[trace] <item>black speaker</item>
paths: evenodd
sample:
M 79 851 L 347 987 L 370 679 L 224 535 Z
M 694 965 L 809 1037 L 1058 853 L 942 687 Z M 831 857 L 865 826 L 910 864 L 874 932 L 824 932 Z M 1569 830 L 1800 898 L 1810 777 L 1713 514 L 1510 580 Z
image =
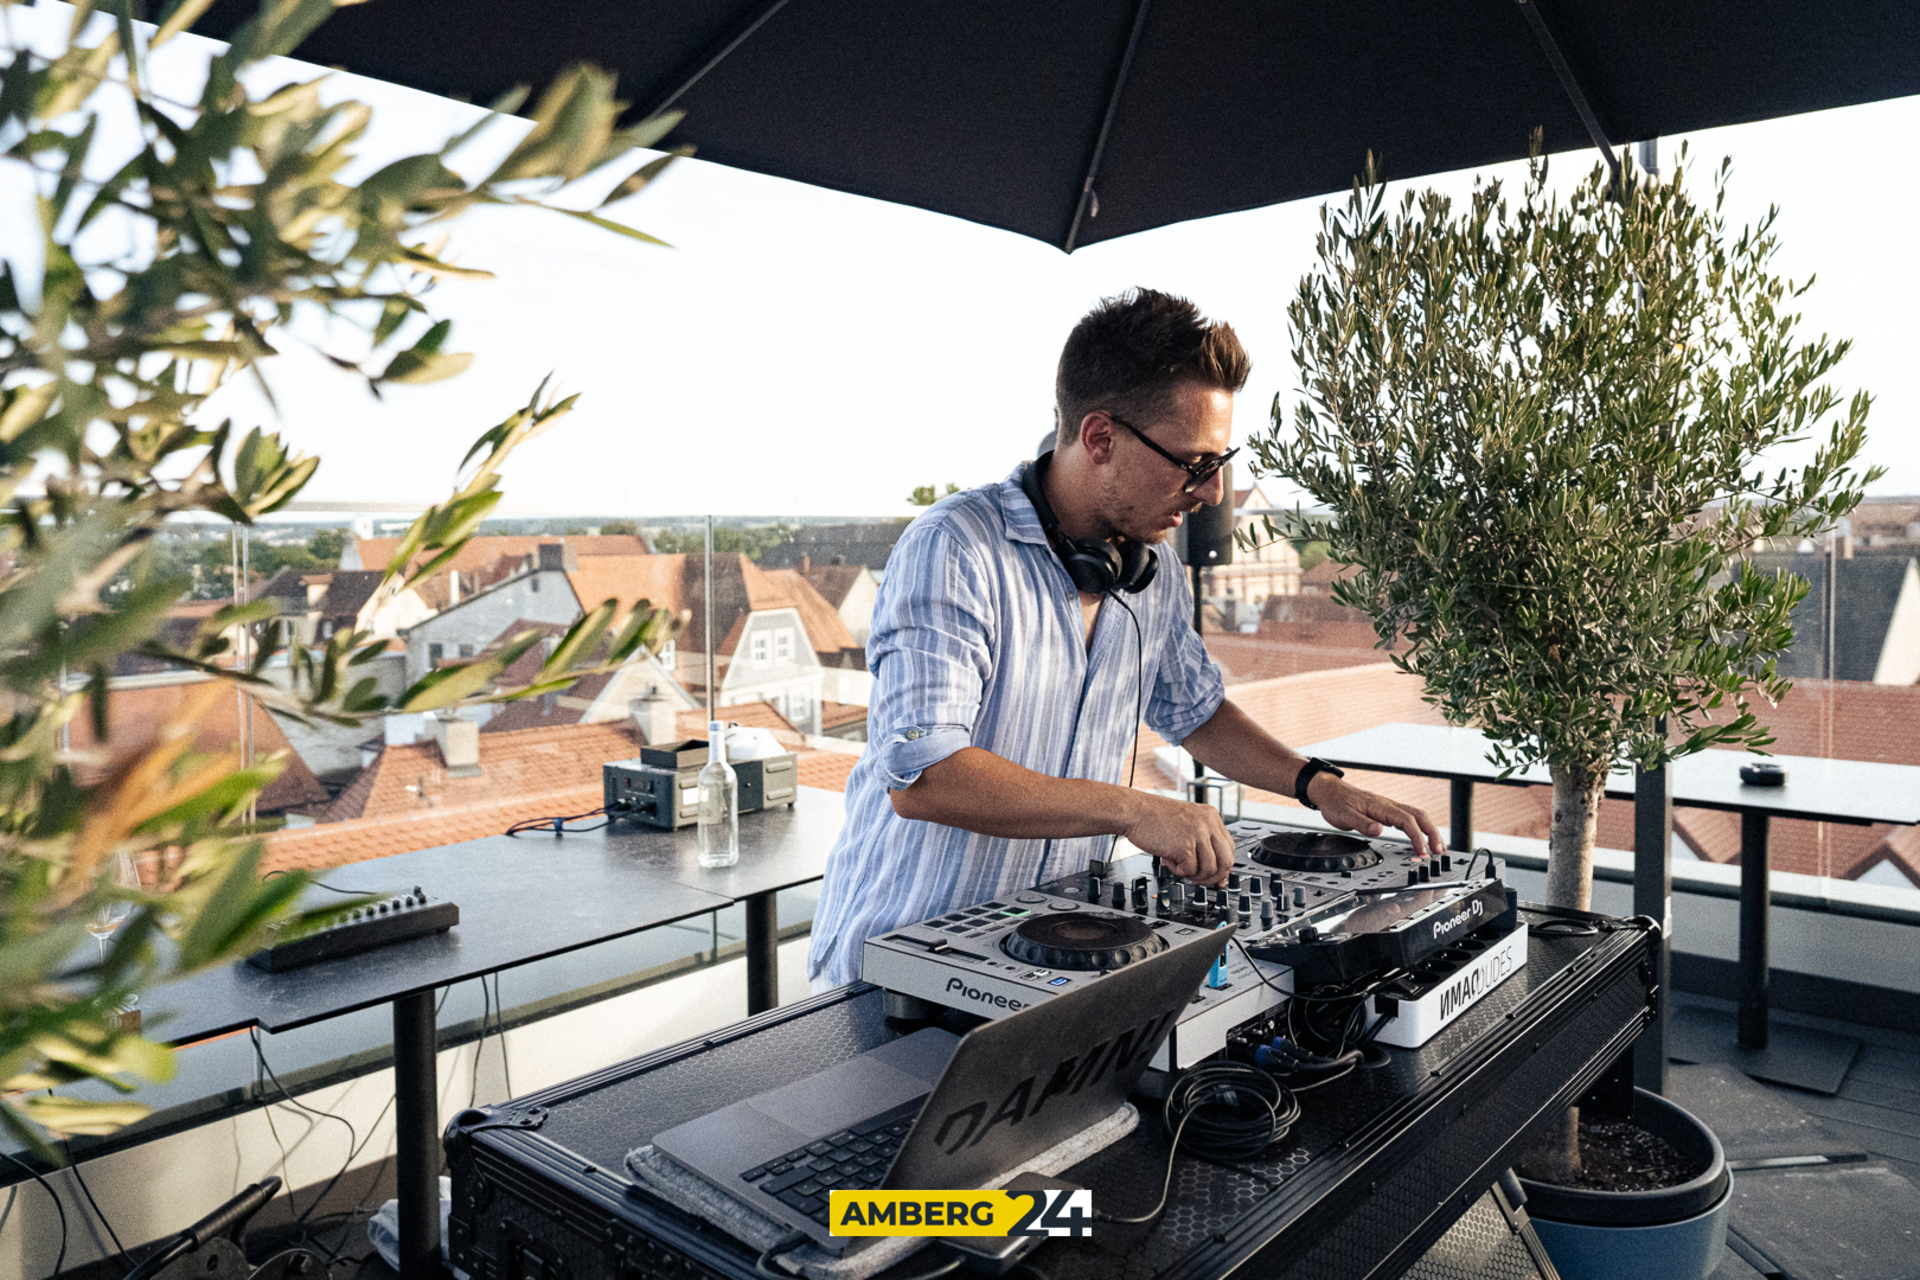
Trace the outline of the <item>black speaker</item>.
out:
M 1187 516 L 1175 531 L 1175 550 L 1181 562 L 1191 567 L 1211 568 L 1231 564 L 1233 559 L 1234 509 L 1234 490 L 1230 462 L 1222 468 L 1223 496 L 1218 504 L 1202 507 Z

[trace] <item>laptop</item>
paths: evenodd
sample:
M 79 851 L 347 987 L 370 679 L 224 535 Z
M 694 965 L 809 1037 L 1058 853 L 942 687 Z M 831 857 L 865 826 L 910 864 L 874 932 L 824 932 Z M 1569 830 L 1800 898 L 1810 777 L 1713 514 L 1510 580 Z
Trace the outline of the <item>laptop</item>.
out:
M 828 1200 L 831 1189 L 976 1189 L 1107 1117 L 1121 1105 L 1222 952 L 1232 929 L 1212 933 L 1218 944 L 1178 946 L 1111 972 L 1098 981 L 958 1035 L 938 1028 L 926 1028 L 863 1053 L 818 1074 L 763 1093 L 655 1135 L 655 1149 L 746 1205 L 839 1255 L 874 1238 L 834 1237 L 828 1228 Z

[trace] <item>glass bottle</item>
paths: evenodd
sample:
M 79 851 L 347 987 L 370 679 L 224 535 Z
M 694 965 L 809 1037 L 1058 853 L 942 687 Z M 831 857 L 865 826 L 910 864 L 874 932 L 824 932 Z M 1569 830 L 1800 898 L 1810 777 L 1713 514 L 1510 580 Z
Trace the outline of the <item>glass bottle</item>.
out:
M 697 824 L 700 866 L 714 868 L 736 865 L 739 855 L 738 814 L 738 783 L 736 771 L 726 760 L 725 723 L 717 720 L 708 723 L 709 760 L 698 775 L 699 797 Z

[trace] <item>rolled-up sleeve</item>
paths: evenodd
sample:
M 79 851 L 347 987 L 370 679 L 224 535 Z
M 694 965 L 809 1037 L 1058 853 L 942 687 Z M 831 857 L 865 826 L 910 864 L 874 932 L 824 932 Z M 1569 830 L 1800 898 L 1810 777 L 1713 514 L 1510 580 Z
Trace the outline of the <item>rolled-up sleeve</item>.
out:
M 1224 681 L 1218 666 L 1207 652 L 1198 633 L 1189 626 L 1174 627 L 1172 640 L 1163 651 L 1144 717 L 1149 726 L 1170 744 L 1177 745 L 1211 718 L 1224 699 Z M 1191 609 L 1191 594 L 1186 595 L 1187 607 Z
M 970 745 L 993 660 L 995 615 L 984 569 L 974 552 L 940 528 L 921 536 L 904 538 L 891 559 L 876 610 L 868 656 L 875 683 L 868 724 L 888 790 L 902 790 L 914 783 L 925 769 Z

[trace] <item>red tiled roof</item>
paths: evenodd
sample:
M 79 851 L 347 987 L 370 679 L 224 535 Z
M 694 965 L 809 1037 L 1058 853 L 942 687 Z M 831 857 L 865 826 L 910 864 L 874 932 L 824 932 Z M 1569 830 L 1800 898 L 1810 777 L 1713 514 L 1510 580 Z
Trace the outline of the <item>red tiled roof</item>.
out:
M 623 534 L 590 536 L 528 535 L 486 535 L 472 538 L 448 566 L 463 573 L 486 568 L 503 556 L 526 557 L 534 554 L 534 548 L 541 544 L 563 544 L 574 549 L 578 555 L 646 555 L 650 549 L 640 536 Z M 356 538 L 354 542 L 363 569 L 384 571 L 401 542 L 399 538 Z
M 208 682 L 186 676 L 178 683 L 113 688 L 109 695 L 109 769 L 117 768 L 132 758 L 147 753 L 158 743 L 161 731 L 172 719 L 189 711 L 195 701 L 207 695 Z M 258 754 L 287 753 L 283 772 L 262 791 L 257 807 L 265 813 L 325 803 L 329 794 L 295 752 L 272 713 L 249 696 L 254 747 Z M 240 699 L 236 692 L 228 690 L 214 693 L 195 718 L 194 750 L 205 753 L 236 751 L 240 737 Z M 71 744 L 77 751 L 95 746 L 91 716 L 80 715 L 71 722 Z
M 466 809 L 498 803 L 503 796 L 526 798 L 599 786 L 602 763 L 633 757 L 639 747 L 633 726 L 623 721 L 600 724 L 547 727 L 480 735 L 479 775 L 463 778 L 447 777 L 438 745 L 430 739 L 388 747 L 329 809 L 328 819 L 399 819 L 438 810 Z
M 841 703 L 823 699 L 820 704 L 819 711 L 820 722 L 823 733 L 847 724 L 865 721 L 868 716 L 868 709 L 865 705 Z
M 852 588 L 864 573 L 871 573 L 864 565 L 848 564 L 823 564 L 812 566 L 804 571 L 804 577 L 826 602 L 837 610 L 845 601 Z
M 318 869 L 499 834 L 516 822 L 539 817 L 585 813 L 601 805 L 600 768 L 604 762 L 632 757 L 638 749 L 632 728 L 621 722 L 523 730 L 481 737 L 481 776 L 467 779 L 445 779 L 437 746 L 430 741 L 388 748 L 335 802 L 326 821 L 311 827 L 285 830 L 269 837 L 264 869 Z M 725 719 L 772 730 L 785 745 L 800 747 L 798 772 L 800 784 L 842 791 L 856 755 L 805 750 L 803 736 L 770 705 L 762 702 L 721 708 Z M 704 712 L 682 711 L 678 726 L 685 737 L 705 737 Z

